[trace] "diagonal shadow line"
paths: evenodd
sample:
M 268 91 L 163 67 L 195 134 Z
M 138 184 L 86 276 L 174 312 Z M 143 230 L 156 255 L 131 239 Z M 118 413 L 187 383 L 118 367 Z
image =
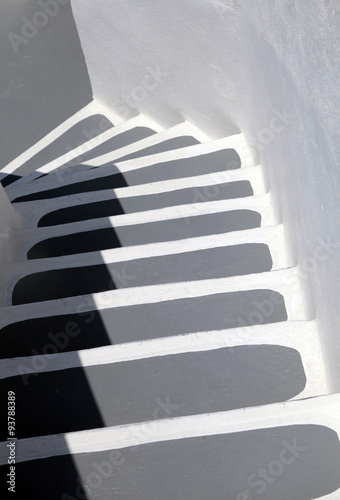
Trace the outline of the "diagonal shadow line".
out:
M 229 311 L 234 310 L 234 317 L 224 312 L 226 296 L 222 294 L 203 299 L 170 301 L 171 303 L 152 304 L 101 311 L 97 308 L 93 298 L 87 300 L 84 311 L 73 314 L 32 320 L 10 325 L 1 330 L 0 342 L 11 356 L 27 355 L 42 365 L 35 365 L 34 373 L 27 373 L 18 360 L 18 369 L 22 375 L 0 381 L 1 392 L 15 391 L 18 403 L 17 437 L 57 434 L 85 429 L 101 428 L 107 425 L 104 409 L 98 402 L 98 392 L 93 392 L 93 383 L 96 379 L 89 379 L 89 369 L 83 368 L 79 355 L 76 350 L 142 339 L 146 336 L 157 338 L 162 324 L 162 336 L 215 329 L 237 324 L 240 311 L 240 293 L 229 294 Z M 82 268 L 77 276 L 66 276 L 62 270 L 45 276 L 30 276 L 21 291 L 13 293 L 13 303 L 29 303 L 36 294 L 39 301 L 48 300 L 48 296 L 67 286 L 72 295 L 83 292 L 83 280 L 87 281 L 88 291 L 93 290 L 93 283 L 99 289 L 114 290 L 117 286 L 108 265 L 103 262 L 98 269 Z M 87 493 L 79 489 L 82 483 L 81 473 L 72 456 L 66 455 L 62 460 L 63 479 L 55 486 L 54 497 L 65 499 L 65 491 L 73 491 L 71 499 L 88 499 Z M 64 371 L 42 372 L 46 361 L 44 353 L 72 352 L 75 367 Z M 249 311 L 250 304 L 256 299 L 260 302 L 267 299 L 269 291 L 259 291 L 242 294 L 243 308 Z M 264 318 L 264 322 L 287 320 L 285 305 L 277 307 L 271 318 Z M 40 464 L 48 470 L 61 462 L 58 458 L 52 458 Z M 110 232 L 115 245 L 123 246 L 119 235 L 113 227 Z M 29 478 L 22 487 L 29 499 L 32 492 L 32 483 Z M 43 488 L 50 485 L 58 475 L 50 471 Z M 124 376 L 128 382 L 132 375 L 126 364 Z M 29 467 L 36 471 L 37 463 L 22 465 L 22 470 Z M 0 418 L 0 429 L 7 429 L 5 424 Z M 117 209 L 125 213 L 118 199 Z M 128 411 L 124 418 L 135 418 Z M 162 392 L 164 388 L 160 386 L 156 390 Z M 204 366 L 201 361 L 197 366 Z M 162 372 L 162 365 L 157 370 Z M 144 379 L 140 374 L 137 379 Z M 114 384 L 112 380 L 106 383 Z

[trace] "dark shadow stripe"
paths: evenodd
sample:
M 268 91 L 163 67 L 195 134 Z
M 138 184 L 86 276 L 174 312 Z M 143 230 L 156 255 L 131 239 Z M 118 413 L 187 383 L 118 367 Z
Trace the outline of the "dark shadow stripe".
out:
M 269 290 L 250 290 L 252 291 L 237 292 L 174 300 L 157 303 L 137 305 L 84 312 L 84 301 L 79 304 L 78 313 L 26 320 L 11 324 L 1 329 L 0 340 L 0 357 L 5 358 L 45 354 L 51 350 L 46 347 L 52 344 L 57 352 L 65 352 L 131 342 L 206 331 L 280 322 L 288 320 L 283 295 Z
M 166 140 L 158 144 L 153 145 L 136 152 L 129 154 L 119 158 L 114 161 L 125 161 L 137 158 L 139 158 L 172 150 L 174 150 L 199 144 L 201 143 L 198 140 L 191 136 L 180 136 L 182 137 L 177 137 Z
M 182 189 L 174 191 L 142 196 L 138 196 L 94 202 L 65 208 L 54 211 L 47 214 L 41 218 L 38 224 L 38 227 L 64 224 L 97 218 L 138 212 L 188 204 L 194 204 L 213 201 L 241 198 L 253 195 L 253 191 L 249 181 L 238 181 L 217 185 Z
M 293 425 L 212 436 L 206 436 L 146 444 L 122 449 L 101 451 L 94 453 L 63 456 L 17 464 L 17 475 L 21 478 L 20 487 L 27 500 L 45 499 L 54 500 L 69 500 L 93 498 L 102 499 L 110 492 L 115 496 L 132 500 L 167 499 L 194 500 L 279 500 L 284 499 L 313 500 L 327 495 L 340 488 L 340 451 L 339 438 L 336 432 L 327 427 L 319 425 Z M 0 468 L 4 484 L 8 468 L 4 466 Z M 169 394 L 171 404 L 176 403 Z M 85 491 L 79 485 L 85 485 Z
M 299 352 L 287 347 L 266 345 L 260 346 L 247 345 L 209 351 L 179 354 L 106 365 L 100 365 L 43 373 L 31 377 L 25 386 L 21 377 L 0 381 L 0 386 L 5 395 L 11 389 L 20 403 L 20 412 L 17 417 L 18 437 L 23 438 L 82 430 L 104 426 L 113 426 L 146 421 L 152 417 L 157 397 L 164 401 L 168 396 L 176 407 L 176 416 L 182 416 L 223 411 L 284 401 L 299 394 L 305 387 L 306 380 Z M 89 387 L 95 399 L 96 412 L 89 402 Z M 0 437 L 6 440 L 6 426 L 3 424 Z M 168 417 L 164 412 L 158 411 L 157 418 Z
M 98 114 L 96 115 L 90 116 L 82 120 L 73 126 L 49 145 L 40 151 L 15 171 L 15 174 L 23 176 L 32 172 L 61 156 L 84 144 L 86 142 L 98 136 L 108 130 L 115 126 L 103 115 Z
M 20 202 L 46 199 L 84 192 L 90 192 L 127 186 L 139 185 L 158 181 L 202 175 L 211 173 L 240 168 L 241 164 L 239 156 L 234 149 L 227 149 L 206 154 L 195 157 L 175 160 L 158 164 L 119 174 L 116 167 L 112 164 L 113 175 L 78 182 L 48 190 L 19 197 L 13 201 Z
M 10 174 L 7 175 L 2 173 L 1 176 L 4 176 L 1 181 L 2 186 L 5 187 L 12 184 L 18 180 L 22 178 L 21 176 Z
M 135 127 L 114 137 L 95 147 L 90 151 L 86 152 L 59 168 L 58 171 L 66 169 L 66 167 L 69 172 L 69 168 L 73 172 L 76 168 L 81 166 L 79 163 L 110 153 L 116 150 L 127 146 L 156 134 L 155 131 L 147 127 Z
M 13 295 L 13 305 L 42 301 L 95 293 L 111 288 L 118 289 L 161 284 L 222 278 L 270 271 L 272 267 L 272 260 L 267 244 L 243 244 L 176 254 L 138 259 L 130 261 L 47 271 L 29 275 L 21 279 L 14 288 Z
M 219 234 L 235 231 L 256 228 L 261 226 L 261 215 L 256 212 L 245 210 L 238 210 L 213 214 L 209 214 L 187 218 L 183 218 L 152 222 L 128 226 L 121 226 L 87 231 L 51 238 L 38 243 L 28 252 L 28 259 L 46 258 L 89 252 L 115 248 L 161 242 L 172 241 L 189 238 Z
M 144 127 L 137 127 L 116 137 L 121 138 L 117 144 L 115 144 L 115 137 L 107 141 L 102 145 L 95 148 L 88 153 L 85 153 L 64 165 L 57 170 L 59 180 L 67 172 L 80 172 L 93 169 L 98 167 L 93 167 L 81 163 L 98 157 L 111 152 L 117 149 L 128 145 L 155 134 L 156 132 Z M 115 162 L 120 161 L 125 161 L 130 159 L 143 157 L 149 155 L 181 148 L 193 145 L 199 144 L 199 141 L 189 136 L 184 136 L 178 138 L 170 139 L 123 157 L 115 159 Z M 139 138 L 135 133 L 129 138 L 131 132 L 139 129 L 143 130 L 142 131 Z
M 136 127 L 112 138 L 88 152 L 83 154 L 72 160 L 56 170 L 59 179 L 62 178 L 63 172 L 80 172 L 92 168 L 80 163 L 96 158 L 127 146 L 156 134 L 155 130 L 145 127 Z M 115 162 L 142 157 L 150 155 L 199 144 L 199 141 L 190 136 L 184 136 L 166 140 L 153 146 L 148 147 L 125 156 L 116 159 Z

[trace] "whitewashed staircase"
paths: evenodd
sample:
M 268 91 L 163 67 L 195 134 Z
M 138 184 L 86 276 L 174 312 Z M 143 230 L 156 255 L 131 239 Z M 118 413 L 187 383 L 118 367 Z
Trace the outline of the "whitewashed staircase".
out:
M 287 251 L 283 225 L 276 220 L 259 165 L 254 166 L 242 134 L 213 141 L 187 122 L 166 131 L 142 115 L 122 123 L 106 113 L 105 130 L 83 135 L 82 145 L 74 144 L 91 117 L 104 114 L 94 102 L 1 171 L 16 182 L 4 182 L 8 196 L 21 219 L 23 229 L 10 232 L 10 259 L 1 266 L 0 371 L 2 394 L 15 391 L 17 404 L 17 473 L 23 498 L 54 500 L 58 498 L 220 500 L 279 500 L 340 499 L 340 448 L 340 395 L 330 395 L 316 323 L 305 304 L 303 288 Z M 6 420 L 1 422 L 1 470 L 7 462 Z

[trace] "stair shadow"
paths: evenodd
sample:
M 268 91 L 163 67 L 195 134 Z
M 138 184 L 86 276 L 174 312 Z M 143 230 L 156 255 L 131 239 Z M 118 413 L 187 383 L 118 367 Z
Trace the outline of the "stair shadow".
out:
M 2 176 L 3 176 L 2 180 L 0 181 L 3 187 L 5 187 L 13 183 L 22 178 L 21 176 L 12 174 L 7 175 L 3 174 L 0 174 Z
M 269 500 L 285 498 L 307 500 L 317 499 L 336 491 L 339 487 L 338 471 L 340 466 L 339 439 L 335 431 L 321 425 L 304 424 L 247 431 L 154 443 L 143 444 L 110 452 L 110 450 L 76 455 L 74 459 L 81 474 L 71 476 L 72 462 L 69 456 L 57 457 L 18 466 L 18 475 L 25 479 L 26 492 L 34 491 L 36 500 L 83 500 L 89 498 L 107 498 L 124 497 L 126 491 L 131 500 L 157 499 L 206 500 L 210 498 L 216 500 L 257 498 L 261 500 Z M 86 484 L 86 490 L 80 489 L 79 484 Z M 50 481 L 55 485 L 51 489 Z
M 205 154 L 195 157 L 184 158 L 180 160 L 172 160 L 125 172 L 123 177 L 120 173 L 114 162 L 105 163 L 98 167 L 108 168 L 113 174 L 109 173 L 107 175 L 46 190 L 19 197 L 13 200 L 16 203 L 20 202 L 41 200 L 81 193 L 145 184 L 160 181 L 203 175 L 209 173 L 225 172 L 227 170 L 233 170 L 241 167 L 241 161 L 239 156 L 234 149 L 230 148 Z M 61 172 L 60 183 L 63 178 Z M 82 165 L 86 167 L 86 161 Z
M 259 290 L 215 295 L 153 303 L 100 309 L 91 295 L 84 297 L 84 292 L 89 294 L 139 285 L 129 268 L 112 269 L 104 260 L 96 247 L 98 232 L 84 232 L 82 243 L 85 248 L 96 252 L 97 265 L 77 269 L 70 274 L 69 270 L 50 271 L 29 276 L 16 286 L 13 293 L 13 304 L 25 304 L 65 297 L 65 288 L 75 303 L 75 313 L 29 319 L 5 326 L 0 333 L 0 351 L 3 359 L 28 356 L 25 361 L 18 359 L 17 375 L 0 381 L 0 387 L 2 392 L 15 391 L 18 403 L 17 438 L 27 438 L 40 435 L 59 434 L 76 431 L 151 419 L 155 408 L 155 399 L 159 398 L 163 401 L 174 393 L 163 379 L 166 374 L 181 374 L 180 367 L 172 366 L 172 362 L 181 359 L 181 355 L 174 356 L 165 369 L 165 359 L 156 358 L 146 362 L 117 363 L 107 373 L 105 367 L 83 367 L 80 350 L 164 337 L 240 326 L 240 317 L 245 317 L 247 324 L 259 324 L 256 316 L 248 316 L 254 309 L 254 303 L 275 303 L 271 315 L 262 317 L 262 324 L 287 320 L 283 297 L 274 301 L 270 290 Z M 40 464 L 48 470 L 51 464 L 61 464 L 64 479 L 58 481 L 53 494 L 55 498 L 69 499 L 65 492 L 71 491 L 74 498 L 89 500 L 90 495 L 81 489 L 84 465 L 79 466 L 74 457 L 67 456 L 23 464 L 17 470 L 31 470 L 34 476 Z M 119 228 L 106 228 L 108 241 L 101 240 L 99 245 L 113 248 L 139 243 L 152 236 L 158 241 L 167 241 L 169 220 L 130 228 L 130 237 Z M 287 353 L 275 357 L 273 377 L 267 377 L 273 383 L 274 373 L 279 372 L 277 360 L 283 360 L 282 372 L 294 374 L 286 390 L 276 397 L 267 385 L 259 384 L 266 397 L 285 400 L 302 391 L 305 382 L 303 370 L 298 353 Z M 270 356 L 259 349 L 255 352 L 251 347 L 245 359 L 239 351 L 225 350 L 227 358 L 223 361 L 219 351 L 206 366 L 211 373 L 220 366 L 215 379 L 221 381 L 221 369 L 235 364 L 246 369 L 254 358 L 256 362 L 255 372 Z M 195 410 L 184 399 L 179 408 L 179 415 L 227 409 L 227 399 L 217 390 L 214 397 L 198 398 L 199 408 Z M 260 214 L 240 210 L 234 222 L 225 214 L 218 214 L 219 218 L 229 225 L 230 230 L 260 226 L 261 222 Z M 216 234 L 208 214 L 200 219 L 196 216 L 186 219 L 176 236 L 203 228 L 206 234 Z M 127 403 L 124 390 L 111 408 L 101 398 L 121 382 L 131 389 L 141 383 L 140 389 Z M 184 390 L 189 380 L 200 380 L 192 374 L 205 366 L 205 353 L 194 354 L 192 364 L 182 364 L 193 371 L 183 375 L 183 380 L 174 385 Z M 53 354 L 67 354 L 67 361 L 73 368 L 48 372 L 48 364 L 53 362 Z M 145 369 L 154 384 L 151 401 L 143 396 L 143 381 L 147 380 Z M 42 258 L 45 252 L 58 251 L 58 238 L 47 248 L 35 249 Z M 26 498 L 40 498 L 32 494 L 31 474 L 24 482 L 27 493 Z M 48 480 L 44 480 L 40 491 L 44 491 L 56 478 L 55 472 L 48 472 Z M 6 424 L 3 411 L 0 418 L 1 439 L 6 440 Z M 144 415 L 135 416 L 132 406 L 140 397 L 142 402 L 137 405 L 137 413 L 144 404 Z M 115 174 L 116 181 L 127 186 L 125 176 Z M 114 210 L 125 213 L 121 203 L 116 199 Z M 236 407 L 245 405 L 237 390 Z M 155 265 L 147 274 L 160 274 Z M 205 384 L 211 374 L 207 374 L 199 385 Z M 264 264 L 268 271 L 271 267 L 271 261 Z M 255 385 L 259 379 L 257 375 L 252 378 Z M 44 314 L 42 307 L 36 314 Z M 94 388 L 99 379 L 101 386 Z M 110 415 L 118 419 L 113 423 Z M 251 262 L 251 255 L 244 262 Z

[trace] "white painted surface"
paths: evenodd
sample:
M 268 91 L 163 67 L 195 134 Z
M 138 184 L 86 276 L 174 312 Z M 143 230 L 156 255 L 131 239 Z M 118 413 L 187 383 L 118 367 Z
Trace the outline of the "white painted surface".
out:
M 300 401 L 294 401 L 229 411 L 167 419 L 113 427 L 103 428 L 57 435 L 30 438 L 19 440 L 20 454 L 17 458 L 18 462 L 68 454 L 87 453 L 106 450 L 121 449 L 146 443 L 164 442 L 188 437 L 216 435 L 282 426 L 301 425 L 326 425 L 340 434 L 340 398 L 338 394 Z M 0 447 L 0 456 L 6 457 L 6 442 L 1 442 Z M 340 492 L 323 497 L 328 500 L 338 500 Z M 4 463 L 4 458 L 0 460 L 0 465 Z
M 115 167 L 122 173 L 157 164 L 184 158 L 190 158 L 226 149 L 235 149 L 240 157 L 241 161 L 243 167 L 248 167 L 252 165 L 251 153 L 242 134 L 237 135 L 210 142 L 203 144 L 198 144 L 139 158 L 119 162 L 115 163 Z M 86 171 L 75 173 L 71 171 L 68 175 L 57 177 L 58 181 L 52 176 L 47 176 L 28 185 L 14 186 L 8 189 L 8 195 L 11 201 L 20 196 L 29 194 L 73 183 L 76 178 L 77 181 L 103 177 L 112 173 L 112 165 L 105 165 L 109 162 L 114 162 L 117 158 L 117 153 L 113 152 L 88 161 L 85 164 L 92 167 L 100 167 L 99 171 L 93 169 Z M 188 124 L 183 124 L 178 130 L 197 136 L 202 140 L 204 136 L 196 131 L 193 127 Z M 140 145 L 145 147 L 151 142 L 157 139 L 153 136 L 152 136 Z M 123 154 L 127 154 L 134 150 L 134 145 L 124 148 Z M 172 136 L 173 132 L 165 132 L 163 138 L 167 138 Z M 176 136 L 176 131 L 177 127 L 174 127 Z M 119 155 L 123 152 L 121 149 Z
M 37 220 L 43 215 L 57 209 L 116 198 L 123 199 L 138 196 L 145 196 L 162 193 L 166 193 L 191 187 L 202 188 L 202 198 L 208 200 L 209 196 L 205 195 L 204 187 L 209 186 L 219 186 L 220 184 L 248 180 L 251 184 L 254 194 L 257 195 L 265 194 L 265 188 L 263 180 L 261 168 L 259 166 L 240 169 L 222 171 L 193 177 L 188 177 L 163 181 L 158 181 L 134 186 L 81 193 L 42 200 L 38 200 L 30 202 L 17 203 L 15 205 L 19 212 L 32 213 L 36 216 Z M 200 198 L 193 196 L 193 203 Z M 200 195 L 200 189 L 196 191 Z
M 302 392 L 292 399 L 300 399 L 321 396 L 329 393 L 325 373 L 318 332 L 313 321 L 304 322 L 287 322 L 263 325 L 248 326 L 223 330 L 202 332 L 171 337 L 161 338 L 71 352 L 43 355 L 47 365 L 38 372 L 47 372 L 68 369 L 81 366 L 82 367 L 119 363 L 134 360 L 192 352 L 200 352 L 245 345 L 275 345 L 288 347 L 296 350 L 300 353 L 306 377 L 306 386 Z M 33 366 L 38 366 L 42 355 L 0 360 L 0 379 L 17 376 L 19 372 L 18 367 L 25 366 L 25 373 L 37 373 Z
M 232 115 L 232 107 L 224 97 L 221 108 L 221 94 L 232 96 L 237 90 L 234 86 L 241 60 L 227 61 L 228 55 L 238 52 L 239 38 L 236 23 L 226 27 L 221 21 L 213 2 L 205 0 L 185 1 L 148 0 L 141 2 L 137 0 L 120 0 L 113 2 L 98 0 L 94 3 L 82 0 L 71 0 L 95 95 L 126 118 L 143 111 L 169 127 L 188 118 L 210 134 L 222 127 L 224 136 L 235 132 L 238 128 L 227 117 Z M 216 88 L 223 75 L 220 70 L 222 61 L 226 62 L 228 83 Z M 148 77 L 157 72 L 157 79 L 148 82 Z
M 94 100 L 78 112 L 50 132 L 39 141 L 8 164 L 0 171 L 3 173 L 9 174 L 13 172 L 40 151 L 52 143 L 64 133 L 81 120 L 96 114 L 101 110 Z M 112 123 L 117 123 L 117 120 Z
M 284 249 L 285 245 L 283 226 L 274 226 L 221 234 L 157 243 L 127 247 L 84 253 L 80 253 L 58 257 L 18 262 L 4 265 L 2 269 L 2 281 L 0 289 L 4 298 L 4 302 L 8 303 L 11 299 L 15 285 L 24 277 L 35 273 L 61 269 L 76 268 L 80 267 L 131 261 L 137 259 L 147 259 L 153 257 L 169 255 L 178 255 L 197 251 L 245 244 L 260 243 L 268 245 L 273 263 L 271 270 L 274 271 L 290 267 L 291 263 Z
M 287 269 L 233 277 L 203 280 L 128 288 L 79 296 L 26 304 L 11 307 L 9 299 L 6 306 L 1 308 L 1 326 L 14 322 L 39 317 L 45 317 L 70 313 L 92 311 L 94 308 L 99 311 L 108 308 L 123 307 L 131 305 L 155 303 L 184 298 L 200 297 L 210 295 L 251 290 L 268 289 L 281 294 L 284 298 L 289 321 L 313 320 L 305 304 L 305 300 L 297 267 Z
M 285 108 L 294 116 L 283 130 L 275 135 L 272 142 L 261 151 L 261 163 L 267 173 L 268 182 L 277 204 L 277 210 L 290 236 L 292 253 L 306 276 L 305 285 L 316 308 L 316 316 L 327 359 L 328 368 L 333 390 L 340 391 L 340 319 L 339 315 L 340 281 L 340 244 L 317 254 L 321 239 L 325 245 L 329 241 L 340 243 L 339 194 L 340 190 L 339 121 L 340 97 L 339 89 L 340 61 L 340 0 L 311 0 L 307 2 L 285 2 L 281 0 L 261 1 L 256 3 L 247 1 L 242 4 L 242 32 L 245 36 L 245 45 L 250 48 L 244 64 L 252 83 L 248 93 L 249 110 L 245 110 L 241 119 L 241 127 L 248 137 L 250 143 L 269 125 L 273 115 L 272 108 Z
M 102 114 L 108 118 L 110 117 L 111 123 L 116 124 L 115 127 L 108 130 L 86 142 L 80 145 L 76 148 L 55 159 L 34 171 L 29 174 L 26 174 L 23 178 L 8 186 L 7 191 L 10 192 L 13 188 L 15 189 L 22 184 L 26 184 L 37 178 L 43 173 L 49 173 L 79 157 L 88 152 L 112 138 L 134 127 L 141 126 L 149 127 L 158 132 L 160 131 L 160 127 L 154 122 L 141 115 L 125 122 L 120 123 L 117 119 L 113 120 L 112 116 L 95 103 L 95 109 L 97 109 L 98 114 Z M 93 102 L 90 106 L 94 107 Z M 79 123 L 77 119 L 75 123 Z
M 187 118 L 213 137 L 221 137 L 242 130 L 267 173 L 267 181 L 277 203 L 276 209 L 290 236 L 292 254 L 306 276 L 305 282 L 311 309 L 314 304 L 334 390 L 340 389 L 340 337 L 339 297 L 340 247 L 331 247 L 328 253 L 316 254 L 321 242 L 340 242 L 339 194 L 340 190 L 339 155 L 339 134 L 340 0 L 318 0 L 287 2 L 283 0 L 187 0 L 147 0 L 142 3 L 138 0 L 97 1 L 71 0 L 95 95 L 125 117 L 141 111 L 166 125 L 172 125 Z M 137 95 L 148 74 L 158 69 L 163 73 L 157 87 L 146 93 L 133 110 L 123 101 Z

